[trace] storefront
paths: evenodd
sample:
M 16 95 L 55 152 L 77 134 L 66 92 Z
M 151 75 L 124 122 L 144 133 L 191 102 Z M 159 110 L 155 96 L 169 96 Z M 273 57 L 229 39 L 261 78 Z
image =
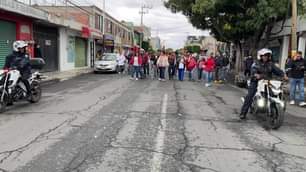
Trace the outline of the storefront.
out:
M 5 57 L 12 52 L 12 45 L 16 38 L 16 24 L 13 22 L 6 21 L 0 20 L 0 29 L 1 27 L 0 36 L 0 68 L 1 66 L 1 69 L 5 62 Z
M 86 53 L 87 41 L 85 39 L 78 37 L 76 37 L 75 40 L 75 67 L 85 67 L 87 64 L 87 51 Z
M 4 63 L 5 59 L 5 58 L 8 54 L 12 52 L 12 45 L 15 40 L 23 40 L 29 42 L 27 43 L 33 43 L 32 21 L 31 19 L 23 16 L 0 10 L 0 66 L 2 67 Z M 33 56 L 33 48 L 32 44 L 30 44 L 29 49 L 29 53 L 32 58 Z
M 103 44 L 104 48 L 104 53 L 113 53 L 114 51 L 114 45 L 115 47 L 114 41 L 114 37 L 111 35 L 104 35 L 104 40 Z
M 43 70 L 46 71 L 54 71 L 58 70 L 59 63 L 58 42 L 58 29 L 55 27 L 49 27 L 37 24 L 34 24 L 33 27 L 34 38 L 35 44 L 39 45 L 42 57 L 45 60 L 46 64 Z M 34 52 L 34 56 L 38 56 L 35 54 Z

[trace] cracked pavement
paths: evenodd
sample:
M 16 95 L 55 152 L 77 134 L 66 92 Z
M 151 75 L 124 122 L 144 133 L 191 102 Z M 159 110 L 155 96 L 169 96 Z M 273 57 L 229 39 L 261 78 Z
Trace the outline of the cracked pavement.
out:
M 149 80 L 131 81 L 125 76 L 110 74 L 96 75 L 90 74 L 43 87 L 43 100 L 37 104 L 20 103 L 9 108 L 7 112 L 0 115 L 0 172 L 104 172 L 116 171 L 137 172 L 227 172 L 231 171 L 240 172 L 302 172 L 306 171 L 306 117 L 304 109 L 289 106 L 284 125 L 277 131 L 268 131 L 263 128 L 263 119 L 262 115 L 254 116 L 249 116 L 247 121 L 238 121 L 238 113 L 241 105 L 240 97 L 244 95 L 243 91 L 230 85 L 216 85 L 210 88 L 205 88 L 201 82 L 184 82 L 172 81 L 162 82 Z

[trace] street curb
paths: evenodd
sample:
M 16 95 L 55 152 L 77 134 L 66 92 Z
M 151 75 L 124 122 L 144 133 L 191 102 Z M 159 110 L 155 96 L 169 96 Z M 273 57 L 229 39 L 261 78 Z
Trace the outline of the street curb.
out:
M 61 77 L 55 77 L 51 79 L 42 80 L 40 83 L 41 83 L 41 86 L 45 86 L 54 84 L 65 81 L 73 79 L 80 76 L 92 73 L 94 72 L 92 70 L 88 70 L 90 71 L 78 73 L 70 76 L 59 78 Z

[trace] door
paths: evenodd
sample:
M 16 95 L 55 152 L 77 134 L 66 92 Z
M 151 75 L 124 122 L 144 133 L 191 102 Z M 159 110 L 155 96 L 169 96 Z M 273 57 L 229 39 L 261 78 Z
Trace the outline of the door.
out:
M 43 69 L 43 71 L 47 72 L 48 71 L 49 72 L 58 70 L 58 44 L 58 32 L 57 28 L 49 27 L 39 25 L 35 24 L 33 28 L 34 32 L 34 37 L 35 43 L 39 44 L 41 49 L 42 57 L 45 60 L 46 64 Z
M 6 56 L 12 53 L 12 45 L 16 38 L 16 25 L 15 23 L 6 21 L 0 20 L 0 66 L 1 70 L 3 66 L 4 65 Z
M 86 62 L 86 41 L 84 39 L 80 38 L 76 38 L 75 41 L 76 56 L 75 63 L 75 67 L 83 67 L 87 65 Z

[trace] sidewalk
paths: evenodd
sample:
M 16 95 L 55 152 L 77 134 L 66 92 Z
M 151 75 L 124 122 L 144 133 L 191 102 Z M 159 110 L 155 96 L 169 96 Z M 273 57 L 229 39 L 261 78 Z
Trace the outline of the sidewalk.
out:
M 66 71 L 62 71 L 48 72 L 42 74 L 47 78 L 43 79 L 42 84 L 45 85 L 50 83 L 59 82 L 70 79 L 77 76 L 84 74 L 90 73 L 93 72 L 93 68 L 86 67 L 82 67 L 84 68 L 80 68 Z

